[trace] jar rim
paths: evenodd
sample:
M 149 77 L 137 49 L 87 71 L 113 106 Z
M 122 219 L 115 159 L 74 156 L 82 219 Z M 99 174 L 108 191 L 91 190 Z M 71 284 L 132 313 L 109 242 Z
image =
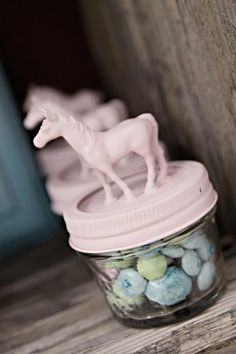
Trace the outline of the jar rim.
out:
M 119 259 L 124 259 L 136 255 L 142 256 L 148 253 L 156 248 L 161 248 L 171 244 L 171 241 L 184 236 L 183 240 L 188 238 L 194 233 L 203 227 L 203 222 L 207 223 L 211 219 L 214 217 L 217 208 L 216 204 L 208 213 L 198 220 L 193 224 L 186 227 L 186 228 L 157 241 L 155 241 L 136 247 L 136 246 L 129 249 L 120 250 L 114 251 L 110 253 L 109 252 L 105 253 L 89 253 L 85 252 L 77 251 L 86 261 L 89 261 L 91 257 L 93 260 L 98 259 L 104 259 L 112 257 L 114 260 Z M 147 245 L 147 249 L 142 248 Z

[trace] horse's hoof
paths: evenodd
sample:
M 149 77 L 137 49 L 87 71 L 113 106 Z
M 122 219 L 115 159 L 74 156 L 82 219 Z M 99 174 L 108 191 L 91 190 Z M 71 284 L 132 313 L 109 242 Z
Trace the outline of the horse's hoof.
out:
M 130 191 L 125 192 L 124 195 L 125 199 L 128 201 L 133 200 L 135 197 L 133 193 L 129 190 Z
M 156 186 L 152 185 L 154 186 L 151 186 L 145 187 L 144 192 L 144 194 L 150 194 L 156 191 L 157 187 L 156 189 Z
M 158 175 L 157 180 L 157 184 L 160 185 L 164 180 L 167 176 L 167 174 L 165 170 L 164 172 L 162 172 Z
M 109 205 L 116 201 L 117 199 L 117 198 L 113 196 L 105 199 L 105 204 L 108 205 Z

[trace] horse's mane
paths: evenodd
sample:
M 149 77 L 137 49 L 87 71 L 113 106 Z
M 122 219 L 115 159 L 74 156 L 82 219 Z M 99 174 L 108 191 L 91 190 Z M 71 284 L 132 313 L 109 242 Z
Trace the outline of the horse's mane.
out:
M 93 140 L 95 137 L 95 132 L 85 124 L 78 119 L 70 115 L 66 115 L 62 114 L 57 116 L 59 117 L 58 118 L 62 123 L 67 125 L 68 126 L 70 125 L 72 129 L 78 129 L 79 133 L 84 136 L 87 138 L 85 139 Z
M 37 103 L 36 109 L 38 109 L 42 110 L 47 111 L 52 114 L 54 115 L 58 115 L 58 119 L 61 116 L 67 116 L 68 114 L 68 112 L 60 105 L 50 101 L 45 101 L 41 102 L 39 99 L 38 105 Z
M 90 128 L 85 124 L 79 120 L 75 120 L 75 122 L 76 122 L 79 129 L 80 133 L 86 137 L 88 139 L 92 139 L 92 141 L 95 137 L 95 131 Z

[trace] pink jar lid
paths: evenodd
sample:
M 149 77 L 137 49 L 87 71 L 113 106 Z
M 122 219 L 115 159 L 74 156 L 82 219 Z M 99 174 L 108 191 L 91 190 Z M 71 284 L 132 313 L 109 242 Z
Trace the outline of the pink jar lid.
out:
M 69 242 L 72 248 L 78 251 L 95 254 L 127 249 L 150 243 L 164 238 L 183 230 L 187 227 L 196 222 L 209 212 L 215 206 L 217 199 L 217 194 L 213 188 L 208 176 L 207 170 L 201 163 L 192 161 L 177 161 L 168 163 L 168 176 L 160 187 L 157 188 L 153 193 L 146 195 L 142 193 L 146 180 L 146 172 L 141 172 L 124 179 L 138 197 L 133 200 L 128 202 L 121 198 L 109 205 L 104 204 L 104 195 L 102 189 L 98 189 L 85 196 L 78 201 L 78 197 L 65 212 L 64 217 L 67 228 L 70 234 Z M 119 195 L 119 191 L 114 185 L 114 189 Z
M 51 208 L 56 214 L 62 215 L 64 210 L 66 210 L 72 201 L 76 198 L 77 201 L 88 195 L 90 193 L 100 188 L 101 185 L 95 175 L 91 172 L 87 174 L 83 174 L 81 164 L 78 158 L 70 164 L 68 164 L 63 168 L 56 174 L 48 178 L 46 182 L 46 188 L 51 200 Z M 122 177 L 133 175 L 136 171 L 145 171 L 146 167 L 142 158 L 137 155 L 129 157 L 118 165 L 119 173 Z

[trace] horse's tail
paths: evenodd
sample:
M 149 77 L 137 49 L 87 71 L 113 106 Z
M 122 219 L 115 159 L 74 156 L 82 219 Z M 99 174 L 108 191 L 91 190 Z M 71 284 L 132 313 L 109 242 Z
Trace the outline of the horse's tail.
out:
M 156 144 L 158 140 L 158 135 L 159 131 L 157 122 L 152 114 L 148 113 L 145 113 L 140 115 L 139 114 L 138 118 L 150 121 L 151 125 L 152 123 L 153 129 L 153 141 L 154 139 Z
M 159 138 L 158 135 L 159 133 L 158 124 L 153 115 L 148 113 L 146 113 L 141 115 L 140 114 L 139 118 L 147 120 L 151 122 L 153 128 L 152 137 L 152 141 L 153 153 L 154 153 L 159 164 L 160 172 L 158 177 L 158 181 L 162 180 L 166 177 L 167 173 L 167 162 L 165 156 L 164 151 L 159 142 Z

